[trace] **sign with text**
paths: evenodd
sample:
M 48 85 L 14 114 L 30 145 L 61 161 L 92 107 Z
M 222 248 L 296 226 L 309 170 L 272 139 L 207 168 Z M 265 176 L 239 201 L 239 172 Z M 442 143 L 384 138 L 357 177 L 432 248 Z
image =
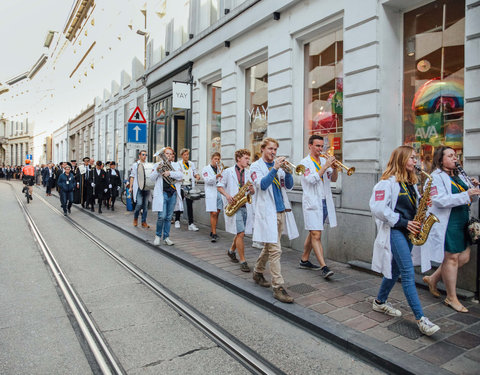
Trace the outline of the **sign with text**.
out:
M 173 92 L 172 107 L 176 108 L 191 109 L 191 84 L 187 83 L 179 82 L 173 82 L 173 86 L 172 88 Z

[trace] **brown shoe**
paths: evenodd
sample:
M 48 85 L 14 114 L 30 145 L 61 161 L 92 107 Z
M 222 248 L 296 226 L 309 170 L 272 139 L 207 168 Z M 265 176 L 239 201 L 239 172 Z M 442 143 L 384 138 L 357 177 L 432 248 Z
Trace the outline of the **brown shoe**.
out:
M 294 301 L 293 297 L 290 296 L 282 286 L 274 288 L 273 289 L 273 297 L 281 302 L 286 303 L 293 303 Z
M 253 279 L 255 282 L 257 284 L 263 287 L 270 287 L 271 284 L 265 279 L 262 273 L 253 272 Z
M 436 286 L 431 283 L 430 276 L 424 276 L 422 280 L 428 285 L 430 293 L 435 297 L 440 297 L 441 295 Z
M 240 264 L 240 270 L 243 272 L 247 272 L 247 273 L 251 271 L 249 266 L 248 265 L 246 261 Z
M 232 262 L 234 263 L 238 263 L 239 261 L 236 257 L 236 251 L 232 252 L 229 250 L 228 249 L 227 254 Z
M 136 227 L 138 224 L 138 219 L 134 218 L 133 223 L 134 226 Z
M 143 228 L 147 228 L 147 229 L 151 227 L 145 222 L 142 222 L 142 226 Z

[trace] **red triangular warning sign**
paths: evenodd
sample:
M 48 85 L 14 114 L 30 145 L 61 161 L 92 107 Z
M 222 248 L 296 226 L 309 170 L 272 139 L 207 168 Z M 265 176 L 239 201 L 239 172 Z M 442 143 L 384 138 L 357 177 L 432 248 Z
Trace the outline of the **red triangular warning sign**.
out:
M 130 123 L 145 123 L 147 122 L 143 114 L 138 106 L 137 106 L 130 117 L 128 121 Z

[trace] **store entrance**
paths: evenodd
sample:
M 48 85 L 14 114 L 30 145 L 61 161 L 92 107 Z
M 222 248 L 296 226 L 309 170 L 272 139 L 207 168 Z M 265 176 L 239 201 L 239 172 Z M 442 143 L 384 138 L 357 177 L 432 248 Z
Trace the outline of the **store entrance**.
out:
M 178 154 L 181 149 L 186 147 L 185 139 L 186 133 L 185 119 L 185 115 L 178 114 L 173 116 L 174 129 L 173 134 L 174 138 L 173 141 L 175 152 Z

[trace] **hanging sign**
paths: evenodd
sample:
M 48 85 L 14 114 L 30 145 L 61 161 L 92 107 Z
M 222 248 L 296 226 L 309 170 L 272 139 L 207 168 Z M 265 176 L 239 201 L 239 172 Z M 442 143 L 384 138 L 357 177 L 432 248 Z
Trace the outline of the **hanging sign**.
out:
M 173 92 L 172 107 L 176 108 L 191 109 L 191 84 L 182 82 L 173 82 L 173 86 L 172 88 Z

